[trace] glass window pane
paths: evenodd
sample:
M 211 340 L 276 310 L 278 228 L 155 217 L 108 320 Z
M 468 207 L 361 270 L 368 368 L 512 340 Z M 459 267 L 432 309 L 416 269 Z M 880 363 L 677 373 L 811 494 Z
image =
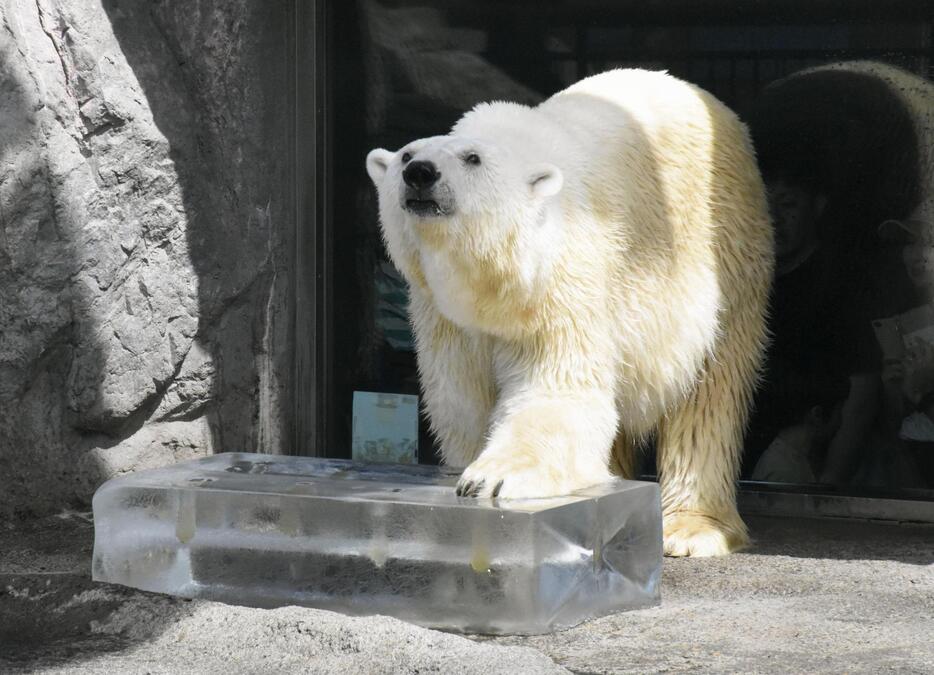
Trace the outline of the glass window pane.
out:
M 934 485 L 934 86 L 930 82 L 934 52 L 934 15 L 925 3 L 813 2 L 705 3 L 703 11 L 691 3 L 583 2 L 504 3 L 499 2 L 369 0 L 327 3 L 327 229 L 331 260 L 328 284 L 331 311 L 322 329 L 329 335 L 328 446 L 346 456 L 352 443 L 355 391 L 419 395 L 414 346 L 406 318 L 407 286 L 389 261 L 380 239 L 375 192 L 364 170 L 364 156 L 373 147 L 396 149 L 417 138 L 442 134 L 475 103 L 499 98 L 534 105 L 581 78 L 614 67 L 660 68 L 707 89 L 740 114 L 750 128 L 769 195 L 778 256 L 770 319 L 773 338 L 745 445 L 742 474 L 745 479 L 859 492 L 877 490 L 924 496 Z M 419 423 L 418 459 L 432 462 L 432 442 L 423 419 Z M 649 456 L 643 471 L 655 473 Z

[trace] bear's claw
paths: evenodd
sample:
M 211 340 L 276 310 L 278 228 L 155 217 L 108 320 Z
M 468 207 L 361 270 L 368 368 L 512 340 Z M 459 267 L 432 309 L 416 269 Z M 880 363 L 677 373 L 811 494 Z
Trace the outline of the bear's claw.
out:
M 478 497 L 486 482 L 483 478 L 475 480 L 462 480 L 456 487 L 456 495 L 462 497 Z M 491 498 L 496 499 L 505 482 L 502 478 L 494 486 L 490 494 Z
M 466 480 L 461 479 L 458 483 L 456 489 L 456 495 L 462 497 L 477 497 L 483 486 L 485 481 L 483 479 L 475 480 Z

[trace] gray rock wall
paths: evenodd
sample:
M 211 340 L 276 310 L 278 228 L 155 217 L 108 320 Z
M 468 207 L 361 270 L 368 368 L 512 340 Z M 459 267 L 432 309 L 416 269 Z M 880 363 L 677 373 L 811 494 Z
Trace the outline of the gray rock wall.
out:
M 288 302 L 293 245 L 290 172 L 290 3 L 266 0 L 189 0 L 182 2 L 123 0 L 0 0 L 0 427 L 0 513 L 44 513 L 88 498 L 98 483 L 110 475 L 216 451 L 243 450 L 283 451 L 288 433 L 290 310 Z

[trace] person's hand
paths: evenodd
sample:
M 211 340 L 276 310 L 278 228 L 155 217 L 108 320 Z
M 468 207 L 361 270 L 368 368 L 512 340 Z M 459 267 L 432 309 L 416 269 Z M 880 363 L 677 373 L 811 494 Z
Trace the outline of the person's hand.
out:
M 923 367 L 934 369 L 934 344 L 927 340 L 917 337 L 906 339 L 906 359 L 914 368 Z
M 905 364 L 902 360 L 896 359 L 884 359 L 883 366 L 881 373 L 881 378 L 884 385 L 888 385 L 901 382 L 905 377 L 906 369 Z

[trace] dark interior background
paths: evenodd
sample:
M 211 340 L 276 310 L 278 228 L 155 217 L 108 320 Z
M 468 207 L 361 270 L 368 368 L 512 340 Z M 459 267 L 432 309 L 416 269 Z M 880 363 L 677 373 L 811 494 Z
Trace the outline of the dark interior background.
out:
M 318 136 L 326 140 L 319 189 L 324 198 L 318 226 L 318 296 L 320 357 L 318 400 L 324 402 L 317 424 L 324 455 L 350 457 L 351 403 L 354 390 L 418 394 L 414 354 L 387 338 L 377 286 L 385 283 L 386 255 L 379 238 L 375 196 L 364 169 L 365 152 L 374 147 L 396 148 L 413 139 L 445 132 L 474 103 L 497 98 L 534 104 L 585 76 L 614 67 L 662 69 L 713 92 L 749 122 L 762 116 L 763 93 L 768 84 L 803 69 L 843 60 L 870 60 L 890 64 L 930 80 L 934 66 L 934 8 L 928 2 L 734 2 L 640 1 L 609 2 L 437 1 L 360 0 L 324 3 L 317 29 L 318 49 L 326 56 L 318 87 L 324 124 Z M 889 186 L 888 217 L 906 218 L 924 190 L 915 158 L 917 139 L 907 131 L 897 156 L 906 158 L 899 173 L 874 157 L 865 159 L 864 183 Z M 419 447 L 420 462 L 438 461 L 423 419 Z M 748 448 L 743 477 L 748 477 L 763 448 Z M 919 467 L 926 488 L 934 485 L 930 463 Z M 644 472 L 654 473 L 649 446 Z M 870 129 L 875 111 L 867 109 Z M 850 207 L 865 211 L 861 202 Z

